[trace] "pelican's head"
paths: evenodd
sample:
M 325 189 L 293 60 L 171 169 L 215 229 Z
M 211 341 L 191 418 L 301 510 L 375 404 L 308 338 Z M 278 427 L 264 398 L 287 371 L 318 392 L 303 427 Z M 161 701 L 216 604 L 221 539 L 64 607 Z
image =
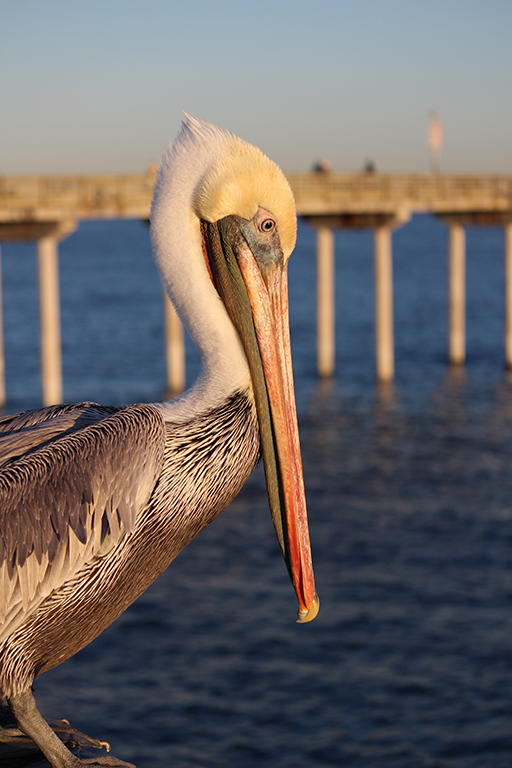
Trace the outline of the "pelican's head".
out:
M 281 548 L 299 603 L 299 622 L 310 621 L 317 615 L 319 604 L 314 585 L 293 382 L 289 330 L 287 284 L 287 263 L 296 241 L 296 216 L 293 194 L 281 170 L 257 148 L 207 123 L 188 118 L 167 160 L 173 181 L 169 188 L 174 210 L 182 197 L 188 201 L 181 214 L 187 217 L 188 237 L 197 238 L 211 282 L 224 305 L 241 341 L 249 367 L 260 427 L 261 446 L 272 518 Z

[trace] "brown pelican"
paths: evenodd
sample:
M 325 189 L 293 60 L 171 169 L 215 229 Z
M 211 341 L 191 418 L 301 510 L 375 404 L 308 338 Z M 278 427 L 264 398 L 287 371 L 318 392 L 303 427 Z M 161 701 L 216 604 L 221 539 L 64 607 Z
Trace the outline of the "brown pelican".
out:
M 270 506 L 277 536 L 299 602 L 299 622 L 311 621 L 318 610 L 311 559 L 292 376 L 288 321 L 286 266 L 296 238 L 296 217 L 292 193 L 280 169 L 256 148 L 205 122 L 189 118 L 163 161 L 157 178 L 151 216 L 153 252 L 165 287 L 201 353 L 202 371 L 194 387 L 173 401 L 116 408 L 87 403 L 57 406 L 6 417 L 0 423 L 0 695 L 7 699 L 20 729 L 36 743 L 54 768 L 73 768 L 84 763 L 69 751 L 38 712 L 30 687 L 36 675 L 63 662 L 99 635 L 159 576 L 179 552 L 232 501 L 257 463 L 260 452 L 263 458 Z M 115 758 L 103 757 L 91 762 L 104 765 L 122 765 Z

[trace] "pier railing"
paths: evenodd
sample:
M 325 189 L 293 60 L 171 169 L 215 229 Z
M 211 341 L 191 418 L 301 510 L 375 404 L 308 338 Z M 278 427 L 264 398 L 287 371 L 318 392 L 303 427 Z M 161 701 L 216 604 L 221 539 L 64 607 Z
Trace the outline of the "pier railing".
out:
M 297 210 L 301 213 L 356 212 L 378 208 L 391 210 L 405 206 L 412 212 L 430 211 L 435 213 L 456 210 L 510 210 L 512 206 L 512 176 L 436 174 L 318 174 L 290 175 L 289 179 L 296 199 Z
M 512 176 L 475 174 L 385 174 L 369 173 L 355 174 L 309 173 L 305 174 L 289 174 L 288 178 L 295 196 L 298 214 L 305 215 L 392 211 L 405 207 L 411 212 L 430 211 L 436 213 L 473 210 L 490 211 L 512 211 Z M 148 218 L 156 169 L 150 169 L 145 175 L 50 176 L 0 176 L 0 222 L 18 221 L 124 217 L 129 218 Z
M 334 228 L 372 228 L 374 232 L 376 371 L 379 381 L 391 380 L 394 375 L 392 262 L 392 229 L 405 224 L 414 212 L 433 212 L 449 226 L 449 359 L 452 364 L 463 364 L 465 357 L 465 225 L 497 225 L 505 228 L 504 278 L 505 286 L 505 358 L 507 366 L 512 367 L 512 175 L 480 174 L 451 174 L 309 173 L 287 175 L 295 197 L 298 214 L 317 230 L 317 305 L 318 371 L 321 376 L 332 376 L 335 365 L 334 312 Z M 157 167 L 150 167 L 144 175 L 56 176 L 0 176 L 0 240 L 35 240 L 37 244 L 39 270 L 43 391 L 43 400 L 46 405 L 62 400 L 58 270 L 58 241 L 73 231 L 79 219 L 124 218 L 148 219 Z M 170 391 L 179 391 L 184 385 L 184 357 L 182 329 L 168 300 L 165 307 L 168 383 Z M 0 295 L 0 405 L 5 400 Z
M 21 222 L 29 220 L 48 221 L 56 221 L 68 218 L 75 219 L 98 218 L 148 218 L 154 182 L 154 172 L 143 175 L 74 176 L 18 176 L 0 177 L 0 222 Z

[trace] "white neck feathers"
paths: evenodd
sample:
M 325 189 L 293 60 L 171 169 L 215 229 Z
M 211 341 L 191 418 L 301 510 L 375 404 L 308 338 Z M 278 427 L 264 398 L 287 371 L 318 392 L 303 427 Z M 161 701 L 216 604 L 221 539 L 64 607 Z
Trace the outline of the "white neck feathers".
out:
M 202 371 L 195 385 L 182 396 L 160 406 L 167 420 L 183 420 L 220 404 L 232 393 L 250 386 L 249 370 L 240 341 L 224 306 L 211 282 L 203 257 L 199 219 L 194 210 L 197 190 L 219 159 L 227 152 L 231 137 L 213 126 L 188 117 L 177 139 L 164 158 L 157 178 L 151 212 L 151 234 L 154 256 L 165 288 L 182 320 L 201 354 Z

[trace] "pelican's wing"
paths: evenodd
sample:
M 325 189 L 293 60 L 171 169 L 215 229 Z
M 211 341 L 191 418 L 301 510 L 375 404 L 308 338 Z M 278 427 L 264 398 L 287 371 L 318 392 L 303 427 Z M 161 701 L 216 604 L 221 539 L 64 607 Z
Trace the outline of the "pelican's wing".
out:
M 55 433 L 57 424 L 51 425 L 52 419 L 27 423 L 25 435 L 17 422 L 10 431 L 12 442 L 10 449 L 7 439 L 9 432 L 0 433 L 0 454 L 5 459 L 0 471 L 0 622 L 4 622 L 4 630 L 18 617 L 33 609 L 46 595 L 72 577 L 95 555 L 104 553 L 123 535 L 133 529 L 137 512 L 147 503 L 161 470 L 165 438 L 164 422 L 159 412 L 150 405 L 131 406 L 115 411 L 85 404 L 89 408 L 57 410 L 54 415 L 60 429 Z
M 5 464 L 30 452 L 55 439 L 92 424 L 96 423 L 121 409 L 101 406 L 91 402 L 84 402 L 70 405 L 61 405 L 27 411 L 0 419 L 0 467 Z

